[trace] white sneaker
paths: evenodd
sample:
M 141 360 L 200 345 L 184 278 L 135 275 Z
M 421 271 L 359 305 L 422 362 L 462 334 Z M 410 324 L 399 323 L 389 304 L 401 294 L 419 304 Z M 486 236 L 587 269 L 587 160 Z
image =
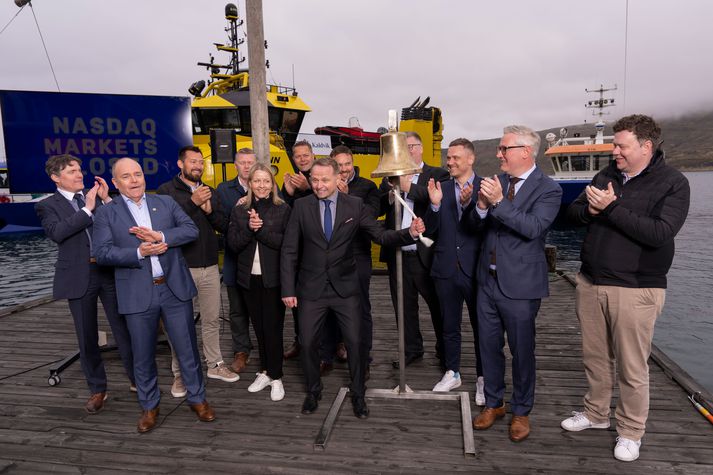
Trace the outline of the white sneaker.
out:
M 174 376 L 174 381 L 171 387 L 171 393 L 174 398 L 184 398 L 187 394 L 187 390 L 183 382 L 180 374 Z
M 207 369 L 207 377 L 213 379 L 219 379 L 226 382 L 235 382 L 239 380 L 240 376 L 227 367 L 223 362 L 219 362 L 215 367 Z
M 634 461 L 639 458 L 639 449 L 641 445 L 641 441 L 636 441 L 629 439 L 619 436 L 621 437 L 617 437 L 617 444 L 614 450 L 614 457 L 618 460 L 628 462 Z
M 572 411 L 573 416 L 562 421 L 560 426 L 567 431 L 581 431 L 587 429 L 606 429 L 610 427 L 609 421 L 602 423 L 594 423 L 589 420 L 583 412 Z
M 455 372 L 449 369 L 444 375 L 440 381 L 435 385 L 432 391 L 437 392 L 447 392 L 453 389 L 460 387 L 462 383 L 459 373 L 457 377 Z
M 272 380 L 271 399 L 273 401 L 280 401 L 285 397 L 285 393 L 283 385 L 281 379 Z
M 478 406 L 485 406 L 486 402 L 484 391 L 484 378 L 481 376 L 479 376 L 476 381 L 476 385 L 475 404 Z
M 272 383 L 272 379 L 267 376 L 265 372 L 256 373 L 256 377 L 252 384 L 248 387 L 248 391 L 252 393 L 260 391 Z

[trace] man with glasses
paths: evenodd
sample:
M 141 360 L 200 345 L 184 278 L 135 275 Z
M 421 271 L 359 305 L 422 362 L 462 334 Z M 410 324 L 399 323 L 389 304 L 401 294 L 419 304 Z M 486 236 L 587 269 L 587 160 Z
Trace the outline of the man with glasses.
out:
M 577 276 L 576 309 L 581 326 L 584 365 L 589 387 L 584 399 L 584 410 L 563 421 L 560 426 L 567 431 L 609 428 L 611 395 L 616 374 L 620 393 L 615 414 L 618 436 L 613 456 L 620 461 L 635 461 L 638 457 L 649 409 L 648 361 L 655 323 L 662 310 L 665 298 L 666 276 L 674 257 L 674 238 L 683 225 L 689 209 L 690 191 L 686 177 L 665 163 L 663 152 L 660 148 L 661 129 L 651 117 L 631 114 L 614 124 L 614 163 L 597 174 L 587 188 L 568 208 L 568 217 L 577 224 L 588 226 L 581 252 L 581 270 Z
M 402 246 L 403 264 L 403 281 L 405 360 L 407 366 L 424 356 L 423 338 L 420 330 L 418 298 L 420 293 L 428 306 L 436 337 L 436 354 L 443 368 L 443 324 L 438 297 L 430 273 L 433 257 L 433 250 L 418 242 Z M 420 136 L 415 132 L 407 132 L 407 142 L 410 155 L 415 164 L 422 169 L 418 174 L 399 176 L 403 199 L 419 218 L 424 216 L 430 204 L 427 185 L 431 178 L 440 183 L 449 179 L 449 173 L 444 169 L 430 166 L 423 162 L 423 145 Z M 397 299 L 396 292 L 396 247 L 383 246 L 381 251 L 380 260 L 387 263 L 392 301 L 396 312 Z M 394 229 L 395 221 L 393 199 L 390 195 L 392 186 L 386 177 L 380 185 L 381 201 L 381 213 L 386 215 L 386 229 Z M 412 215 L 404 210 L 400 228 L 407 228 L 412 220 Z M 393 361 L 392 366 L 398 369 L 398 361 Z
M 548 296 L 548 269 L 545 253 L 545 237 L 559 210 L 562 193 L 561 187 L 536 167 L 535 159 L 540 147 L 540 136 L 530 128 L 522 126 L 507 126 L 496 152 L 504 174 L 482 179 L 475 209 L 471 216 L 484 227 L 477 273 L 477 313 L 479 340 L 485 384 L 486 406 L 474 421 L 474 428 L 480 430 L 489 429 L 496 420 L 504 416 L 505 371 L 504 336 L 506 332 L 512 359 L 513 389 L 510 403 L 512 414 L 508 435 L 513 442 L 520 442 L 530 434 L 529 416 L 534 404 L 535 380 L 535 320 L 542 298 Z

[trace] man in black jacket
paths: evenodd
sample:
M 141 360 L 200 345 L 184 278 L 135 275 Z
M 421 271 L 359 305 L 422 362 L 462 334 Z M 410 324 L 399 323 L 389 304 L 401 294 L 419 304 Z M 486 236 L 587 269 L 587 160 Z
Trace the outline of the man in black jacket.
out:
M 353 244 L 353 251 L 357 265 L 357 272 L 360 284 L 362 325 L 361 348 L 366 374 L 369 375 L 369 367 L 373 324 L 371 312 L 369 289 L 372 269 L 371 252 L 371 240 L 366 232 L 359 232 Z M 378 190 L 374 182 L 360 176 L 358 167 L 354 167 L 352 151 L 342 144 L 333 149 L 329 156 L 338 163 L 340 171 L 337 186 L 339 191 L 361 199 L 369 212 L 376 218 L 378 214 L 380 199 Z M 328 319 L 326 323 L 321 356 L 321 368 L 330 368 L 335 355 L 341 360 L 346 360 L 346 350 L 337 325 L 335 319 Z
M 297 173 L 292 174 L 288 173 L 284 175 L 282 191 L 282 196 L 286 203 L 293 206 L 296 199 L 312 195 L 313 192 L 310 183 L 310 171 L 315 158 L 311 144 L 306 141 L 297 141 L 292 148 L 292 161 L 297 169 Z M 284 353 L 284 358 L 287 359 L 293 358 L 299 355 L 301 349 L 299 341 L 299 312 L 296 308 L 292 308 L 295 335 L 294 340 L 290 347 Z
M 577 278 L 576 307 L 581 326 L 584 363 L 589 389 L 584 398 L 584 410 L 563 421 L 561 425 L 566 431 L 609 428 L 610 406 L 614 377 L 618 375 L 620 395 L 615 414 L 618 434 L 614 455 L 619 461 L 637 460 L 649 409 L 649 393 L 648 362 L 655 323 L 664 305 L 666 277 L 674 256 L 674 238 L 684 223 L 689 208 L 690 192 L 688 181 L 682 174 L 665 163 L 663 151 L 659 150 L 661 130 L 650 116 L 632 115 L 620 119 L 614 126 L 614 163 L 596 175 L 590 184 L 568 209 L 568 217 L 576 223 L 589 226 L 581 251 L 582 266 Z
M 182 246 L 182 252 L 198 292 L 194 306 L 198 306 L 200 312 L 203 348 L 204 356 L 208 366 L 207 377 L 228 382 L 236 382 L 240 377 L 224 364 L 220 347 L 219 323 L 220 295 L 220 278 L 218 264 L 218 239 L 215 231 L 226 232 L 227 219 L 217 196 L 210 187 L 201 182 L 204 165 L 203 155 L 199 148 L 194 146 L 187 146 L 180 149 L 177 164 L 181 172 L 170 181 L 160 185 L 156 193 L 170 195 L 192 220 L 200 231 L 198 239 Z M 173 397 L 184 397 L 187 391 L 181 377 L 178 363 L 174 355 L 172 362 L 174 381 L 171 390 Z
M 422 335 L 420 330 L 419 317 L 418 294 L 422 296 L 428 306 L 436 337 L 436 355 L 440 360 L 443 367 L 443 324 L 439 302 L 433 281 L 430 276 L 431 267 L 433 259 L 433 251 L 420 241 L 402 247 L 403 259 L 403 282 L 405 361 L 407 366 L 422 357 L 424 352 Z M 444 169 L 430 166 L 423 162 L 423 145 L 420 136 L 414 132 L 407 132 L 407 145 L 414 163 L 422 168 L 419 174 L 400 176 L 400 184 L 404 200 L 417 216 L 424 217 L 430 204 L 427 186 L 430 179 L 440 183 L 449 179 L 449 173 Z M 392 187 L 386 177 L 380 186 L 381 202 L 380 214 L 386 214 L 385 218 L 387 229 L 394 229 L 394 215 L 393 198 L 390 194 Z M 396 311 L 396 284 L 395 247 L 382 247 L 380 260 L 387 263 L 392 302 Z M 411 221 L 411 215 L 404 210 L 400 227 L 407 227 Z M 398 361 L 393 361 L 394 368 L 398 368 Z
M 237 256 L 226 244 L 225 249 L 223 268 L 223 281 L 226 286 L 229 302 L 229 313 L 232 341 L 232 350 L 234 357 L 231 368 L 235 373 L 240 373 L 248 363 L 250 352 L 253 346 L 250 339 L 249 322 L 249 316 L 246 304 L 238 287 L 236 276 L 237 268 Z M 232 210 L 240 199 L 247 195 L 249 174 L 251 169 L 256 163 L 256 157 L 254 151 L 249 148 L 241 148 L 236 154 L 234 164 L 238 175 L 234 179 L 220 183 L 217 187 L 216 192 L 220 201 L 226 220 L 230 220 Z M 228 228 L 229 222 L 224 227 Z

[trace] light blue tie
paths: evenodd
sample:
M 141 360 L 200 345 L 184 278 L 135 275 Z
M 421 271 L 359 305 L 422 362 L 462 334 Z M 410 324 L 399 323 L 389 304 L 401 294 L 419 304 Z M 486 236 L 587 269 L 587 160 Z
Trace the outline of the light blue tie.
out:
M 324 215 L 324 221 L 323 225 L 325 237 L 326 237 L 327 241 L 331 241 L 332 229 L 333 225 L 332 224 L 331 200 L 326 199 L 321 201 L 323 201 L 325 206 Z

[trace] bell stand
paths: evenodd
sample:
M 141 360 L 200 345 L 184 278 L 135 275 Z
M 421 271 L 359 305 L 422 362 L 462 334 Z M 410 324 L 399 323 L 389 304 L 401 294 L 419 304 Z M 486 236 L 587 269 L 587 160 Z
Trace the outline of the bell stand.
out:
M 405 358 L 405 348 L 403 304 L 403 264 L 401 247 L 396 248 L 397 314 L 399 353 L 399 385 L 392 389 L 368 389 L 365 394 L 366 398 L 381 398 L 386 399 L 411 400 L 458 401 L 461 413 L 462 433 L 464 449 L 464 456 L 475 456 L 475 448 L 470 405 L 468 392 L 438 392 L 418 390 L 414 391 L 406 385 Z M 322 451 L 326 449 L 327 444 L 343 403 L 349 391 L 349 387 L 341 387 L 338 392 L 325 418 L 314 443 L 314 449 Z M 395 223 L 395 229 L 399 231 L 402 220 L 402 206 L 399 200 L 394 199 Z M 398 177 L 389 177 L 393 185 L 393 193 L 400 194 L 400 186 Z

